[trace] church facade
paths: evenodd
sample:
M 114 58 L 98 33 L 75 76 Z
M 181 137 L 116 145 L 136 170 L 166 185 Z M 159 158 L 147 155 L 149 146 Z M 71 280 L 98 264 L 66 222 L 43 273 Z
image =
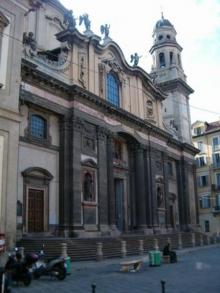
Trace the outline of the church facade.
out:
M 147 234 L 196 229 L 198 222 L 194 156 L 197 151 L 192 145 L 184 123 L 184 132 L 178 133 L 183 127 L 172 117 L 173 124 L 167 125 L 164 121 L 164 107 L 170 88 L 182 97 L 183 90 L 187 100 L 191 89 L 179 75 L 167 88 L 158 78 L 161 68 L 157 70 L 155 79 L 154 74 L 161 59 L 159 52 L 156 58 L 154 71 L 150 75 L 137 65 L 137 59 L 132 66 L 128 64 L 119 46 L 111 39 L 108 25 L 101 25 L 102 38 L 93 33 L 88 15 L 79 16 L 80 24 L 85 26 L 85 33 L 80 33 L 75 19 L 71 11 L 66 10 L 57 0 L 31 1 L 25 15 L 25 22 L 23 38 L 21 65 L 21 81 L 19 99 L 20 122 L 19 145 L 18 149 L 17 232 L 18 237 L 29 235 L 78 237 L 116 236 L 126 233 L 142 233 Z M 173 58 L 179 58 L 175 55 L 178 45 L 171 43 L 174 48 Z M 159 29 L 173 30 L 164 23 Z M 158 51 L 155 44 L 151 50 L 152 54 Z M 177 73 L 180 68 L 172 63 Z M 177 122 L 178 129 L 172 130 Z M 190 119 L 189 113 L 185 120 Z

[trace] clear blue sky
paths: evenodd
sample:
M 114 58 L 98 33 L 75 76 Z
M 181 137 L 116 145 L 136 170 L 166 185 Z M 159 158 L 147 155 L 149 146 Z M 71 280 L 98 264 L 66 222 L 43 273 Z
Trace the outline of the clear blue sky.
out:
M 133 1 L 113 0 L 109 1 L 93 0 L 60 0 L 66 8 L 72 9 L 75 17 L 78 17 L 84 13 L 88 13 L 91 21 L 91 28 L 95 34 L 100 35 L 100 25 L 107 23 L 110 24 L 110 37 L 120 46 L 124 53 L 126 60 L 130 63 L 130 55 L 135 52 L 143 56 L 140 60 L 139 65 L 149 72 L 151 67 L 152 61 L 149 51 L 152 44 L 152 34 L 153 28 L 156 22 L 161 16 L 162 10 L 165 18 L 169 19 L 174 26 L 177 32 L 177 40 L 183 48 L 182 57 L 182 61 L 187 80 L 189 84 L 196 92 L 190 96 L 191 114 L 191 121 L 200 120 L 210 121 L 220 120 L 220 18 L 220 0 L 139 0 Z M 84 27 L 78 26 L 79 31 L 83 31 Z M 199 110 L 194 107 L 204 109 Z

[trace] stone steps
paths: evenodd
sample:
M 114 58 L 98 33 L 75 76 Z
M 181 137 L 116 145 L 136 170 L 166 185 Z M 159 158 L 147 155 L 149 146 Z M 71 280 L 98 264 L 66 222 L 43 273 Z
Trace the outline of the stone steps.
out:
M 162 250 L 166 243 L 168 238 L 172 239 L 171 240 L 173 250 L 174 249 L 178 249 L 178 236 L 177 232 L 172 234 L 167 234 L 145 235 L 125 235 L 117 238 L 113 238 L 109 237 L 103 238 L 76 239 L 72 238 L 24 238 L 16 244 L 19 246 L 23 246 L 25 250 L 25 253 L 32 252 L 37 252 L 41 250 L 44 243 L 44 250 L 48 258 L 59 256 L 61 253 L 61 243 L 67 243 L 67 250 L 68 254 L 73 261 L 91 260 L 95 260 L 97 256 L 97 243 L 100 242 L 102 243 L 102 248 L 103 258 L 122 257 L 122 246 L 121 242 L 122 240 L 126 241 L 126 247 L 127 255 L 138 255 L 140 252 L 140 241 L 138 240 L 143 240 L 143 253 L 146 253 L 154 248 L 156 238 L 158 242 L 159 249 Z M 181 233 L 182 239 L 182 248 L 193 247 L 192 238 L 192 233 Z M 195 245 L 201 245 L 201 233 L 195 233 Z M 208 242 L 205 235 L 203 235 L 203 243 L 205 246 Z

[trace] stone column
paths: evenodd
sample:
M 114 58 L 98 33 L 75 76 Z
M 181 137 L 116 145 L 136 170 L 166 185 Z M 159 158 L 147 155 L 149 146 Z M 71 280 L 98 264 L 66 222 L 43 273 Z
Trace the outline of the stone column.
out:
M 126 241 L 122 240 L 121 243 L 121 255 L 123 258 L 126 257 L 127 253 L 126 245 Z
M 97 255 L 96 260 L 99 261 L 103 260 L 103 244 L 100 242 L 98 242 L 97 245 Z
M 139 240 L 139 254 L 142 255 L 144 254 L 144 240 Z
M 61 255 L 63 258 L 67 258 L 68 254 L 67 256 L 67 244 L 65 243 L 61 243 Z
M 81 164 L 81 149 L 82 133 L 84 125 L 82 119 L 76 116 L 77 117 L 73 117 L 72 121 L 71 154 L 72 152 L 71 169 L 71 179 L 72 189 L 73 203 L 71 216 L 72 224 L 76 227 L 78 227 L 82 225 L 81 203 L 81 182 L 82 176 L 81 171 L 82 173 Z
M 196 243 L 195 238 L 195 233 L 191 233 L 192 241 L 192 247 L 195 247 Z
M 180 251 L 183 247 L 182 240 L 182 235 L 180 232 L 178 235 L 178 248 Z
M 158 222 L 159 222 L 158 215 L 157 197 L 156 190 L 156 179 L 155 181 L 157 171 L 155 161 L 156 163 L 158 153 L 154 151 L 156 150 L 151 146 L 151 142 L 149 140 L 149 159 L 150 183 L 151 188 L 150 189 L 151 205 L 150 210 L 151 208 L 151 220 L 152 226 L 155 232 L 157 230 L 159 225 Z
M 152 194 L 151 190 L 152 186 L 151 187 L 152 181 L 152 172 L 150 164 L 150 161 L 149 146 L 144 153 L 145 169 L 145 178 L 146 196 L 146 216 L 147 224 L 148 228 L 151 228 L 153 224 L 152 223 L 152 201 L 151 194 Z
M 115 212 L 115 190 L 114 183 L 113 164 L 113 137 L 110 133 L 107 139 L 107 171 L 108 189 L 108 195 L 109 213 L 109 223 L 110 225 L 115 227 L 116 223 Z
M 159 239 L 155 238 L 154 238 L 153 242 L 154 240 L 154 246 L 153 244 L 154 250 L 159 250 L 158 240 Z
M 71 130 L 70 123 L 70 118 L 66 115 L 60 122 L 60 142 L 59 165 L 59 177 L 60 181 L 59 188 L 59 221 L 60 229 L 63 235 L 67 236 L 69 230 L 70 220 L 70 208 L 71 204 L 70 191 L 70 128 Z
M 188 183 L 188 176 L 187 163 L 183 157 L 177 164 L 177 172 L 178 190 L 179 198 L 178 202 L 179 206 L 179 215 L 180 225 L 182 229 L 188 228 L 189 224 L 191 223 L 190 212 L 190 207 Z
M 203 238 L 203 234 L 200 234 L 200 246 L 203 246 L 204 244 Z
M 166 212 L 165 216 L 166 226 L 167 228 L 171 228 L 170 217 L 170 208 L 169 191 L 169 184 L 168 186 L 169 181 L 167 169 L 167 164 L 168 160 L 167 155 L 163 153 L 163 169 L 164 187 L 164 194 L 165 206 Z
M 104 128 L 98 127 L 97 131 L 98 137 L 98 186 L 99 206 L 99 210 L 98 208 L 99 216 L 99 223 L 100 229 L 101 231 L 105 231 L 107 230 L 108 222 L 108 215 L 109 217 L 108 210 L 108 185 L 107 164 L 107 157 L 106 132 Z
M 146 227 L 146 207 L 145 188 L 145 176 L 144 161 L 143 150 L 144 149 L 139 146 L 135 151 L 135 159 L 136 157 L 135 166 L 135 179 L 136 189 L 135 187 L 136 193 L 136 201 L 137 207 L 136 205 L 137 221 L 138 228 L 143 229 L 147 228 Z

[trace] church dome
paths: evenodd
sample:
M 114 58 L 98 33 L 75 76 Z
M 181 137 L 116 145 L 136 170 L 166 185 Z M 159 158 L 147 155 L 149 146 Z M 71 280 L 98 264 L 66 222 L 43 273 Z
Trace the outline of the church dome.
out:
M 165 27 L 173 27 L 173 26 L 169 20 L 164 18 L 162 14 L 162 18 L 159 20 L 157 22 L 155 26 L 155 28 L 159 28 L 167 26 Z

